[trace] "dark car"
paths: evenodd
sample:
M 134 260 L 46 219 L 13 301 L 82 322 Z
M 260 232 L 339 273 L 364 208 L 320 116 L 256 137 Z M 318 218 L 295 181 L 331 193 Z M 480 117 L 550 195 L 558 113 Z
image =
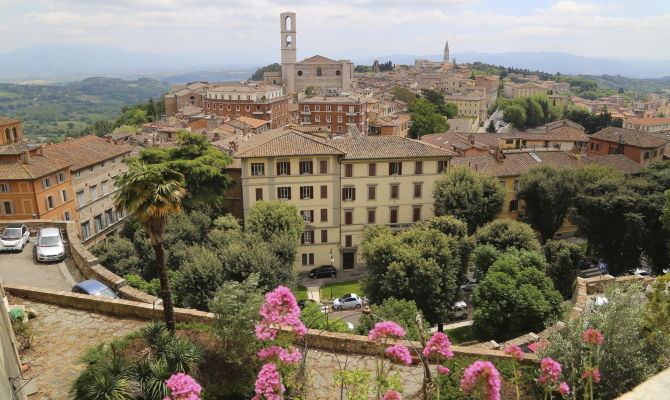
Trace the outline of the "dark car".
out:
M 305 308 L 309 303 L 316 303 L 316 301 L 312 299 L 302 299 L 297 302 L 298 306 L 301 310 Z
M 318 267 L 311 270 L 308 276 L 313 279 L 318 278 L 333 277 L 337 277 L 337 272 L 334 266 L 328 265 L 323 265 Z
M 100 282 L 96 280 L 86 280 L 74 286 L 72 290 L 73 293 L 85 294 L 107 298 L 114 299 L 120 299 L 119 295 L 107 286 Z

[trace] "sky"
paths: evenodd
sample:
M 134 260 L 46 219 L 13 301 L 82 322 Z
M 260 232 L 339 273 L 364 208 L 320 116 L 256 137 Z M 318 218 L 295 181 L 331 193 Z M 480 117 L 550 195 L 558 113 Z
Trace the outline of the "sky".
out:
M 205 60 L 229 60 L 234 64 L 279 61 L 279 12 L 290 10 L 297 13 L 297 42 L 298 60 L 317 54 L 336 59 L 357 59 L 396 54 L 440 54 L 447 38 L 453 53 L 466 52 L 555 51 L 591 57 L 608 57 L 670 60 L 670 0 L 577 1 L 557 0 L 0 0 L 0 53 L 28 46 L 82 44 L 108 46 L 125 50 L 185 56 Z

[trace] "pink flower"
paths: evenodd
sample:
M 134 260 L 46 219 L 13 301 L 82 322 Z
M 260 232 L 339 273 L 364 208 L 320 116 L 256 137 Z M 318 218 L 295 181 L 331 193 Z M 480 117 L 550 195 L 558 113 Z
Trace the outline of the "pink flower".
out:
M 405 365 L 408 365 L 412 363 L 411 355 L 407 347 L 401 344 L 397 344 L 387 348 L 385 352 L 387 356 L 393 360 L 400 362 Z
M 280 382 L 280 375 L 275 364 L 271 363 L 268 363 L 263 365 L 260 371 L 259 371 L 257 379 L 255 383 L 255 391 L 256 395 L 251 400 L 260 400 L 264 399 L 269 400 L 280 400 L 281 394 L 285 391 L 285 387 Z
M 275 340 L 278 330 L 270 326 L 275 325 L 292 328 L 292 332 L 299 336 L 304 335 L 307 331 L 306 327 L 300 319 L 300 310 L 294 296 L 288 287 L 280 286 L 265 296 L 265 301 L 259 313 L 263 318 L 261 322 L 256 326 L 255 331 L 257 338 L 261 340 Z
M 541 374 L 539 378 L 539 382 L 543 384 L 548 381 L 552 382 L 556 382 L 559 380 L 561 372 L 561 365 L 553 359 L 549 358 L 545 358 L 541 360 Z
M 600 382 L 600 373 L 598 368 L 587 368 L 584 372 L 581 378 L 588 379 L 589 377 L 593 377 L 593 381 L 597 383 Z
M 438 365 L 437 369 L 439 373 L 445 375 L 450 373 L 450 369 L 441 365 Z
M 567 383 L 565 382 L 561 382 L 558 387 L 558 390 L 562 395 L 566 395 L 570 394 L 570 389 Z
M 586 343 L 594 344 L 598 344 L 598 345 L 602 344 L 604 339 L 602 333 L 595 329 L 588 329 L 584 332 L 583 337 L 583 341 Z
M 517 360 L 522 360 L 524 357 L 523 353 L 520 347 L 515 345 L 509 345 L 503 352 L 509 355 L 510 355 Z
M 460 384 L 461 389 L 464 393 L 469 394 L 477 387 L 480 382 L 485 382 L 487 395 L 487 400 L 500 400 L 501 380 L 499 372 L 491 362 L 478 360 L 476 361 L 465 369 Z
M 260 350 L 257 354 L 259 358 L 263 360 L 274 357 L 286 365 L 290 365 L 295 363 L 301 360 L 302 356 L 300 352 L 297 348 L 293 348 L 289 350 L 279 346 L 272 346 L 265 349 Z
M 453 352 L 448 348 L 452 345 L 447 335 L 439 332 L 435 332 L 430 339 L 426 344 L 426 346 L 423 350 L 423 355 L 427 357 L 432 354 L 436 354 L 442 357 L 446 358 L 450 358 L 454 356 Z
M 400 394 L 396 391 L 392 390 L 387 390 L 383 396 L 381 400 L 401 400 Z
M 400 338 L 404 337 L 406 333 L 405 333 L 404 329 L 394 322 L 390 321 L 386 321 L 375 324 L 374 328 L 369 331 L 368 337 L 372 340 L 377 340 L 383 338 L 387 338 L 391 337 Z
M 201 393 L 202 389 L 200 385 L 189 375 L 181 373 L 178 373 L 171 376 L 165 383 L 168 388 L 171 392 L 171 397 L 167 397 L 163 400 L 200 400 L 199 394 Z

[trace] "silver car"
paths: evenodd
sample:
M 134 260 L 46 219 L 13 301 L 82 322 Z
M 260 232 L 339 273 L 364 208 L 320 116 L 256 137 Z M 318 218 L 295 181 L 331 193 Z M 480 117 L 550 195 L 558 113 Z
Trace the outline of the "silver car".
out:
M 11 223 L 6 226 L 2 235 L 0 238 L 0 251 L 22 251 L 24 247 L 29 240 L 30 233 L 26 225 L 21 223 Z
M 58 228 L 44 228 L 39 231 L 35 248 L 36 256 L 37 261 L 42 261 L 46 262 L 51 261 L 62 261 L 65 257 L 65 249 L 62 237 Z
M 355 309 L 359 309 L 364 306 L 365 301 L 356 294 L 355 293 L 351 293 L 343 296 L 333 301 L 333 306 L 332 306 L 334 310 Z

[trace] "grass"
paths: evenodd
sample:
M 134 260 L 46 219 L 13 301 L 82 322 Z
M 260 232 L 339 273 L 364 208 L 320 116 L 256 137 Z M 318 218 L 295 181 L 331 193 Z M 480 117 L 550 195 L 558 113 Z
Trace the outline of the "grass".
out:
M 477 340 L 475 336 L 471 324 L 470 326 L 466 326 L 453 329 L 445 331 L 452 343 L 452 344 L 457 345 L 461 343 L 469 342 Z
M 296 291 L 295 289 L 294 294 L 296 298 L 296 300 L 300 300 L 307 299 L 307 288 L 304 286 L 297 286 Z
M 358 294 L 360 296 L 364 295 L 360 281 L 350 281 L 346 282 L 332 283 L 332 297 L 331 294 L 331 283 L 326 284 L 321 287 L 321 297 L 323 300 L 328 299 L 332 299 L 341 297 L 345 294 L 352 293 Z

